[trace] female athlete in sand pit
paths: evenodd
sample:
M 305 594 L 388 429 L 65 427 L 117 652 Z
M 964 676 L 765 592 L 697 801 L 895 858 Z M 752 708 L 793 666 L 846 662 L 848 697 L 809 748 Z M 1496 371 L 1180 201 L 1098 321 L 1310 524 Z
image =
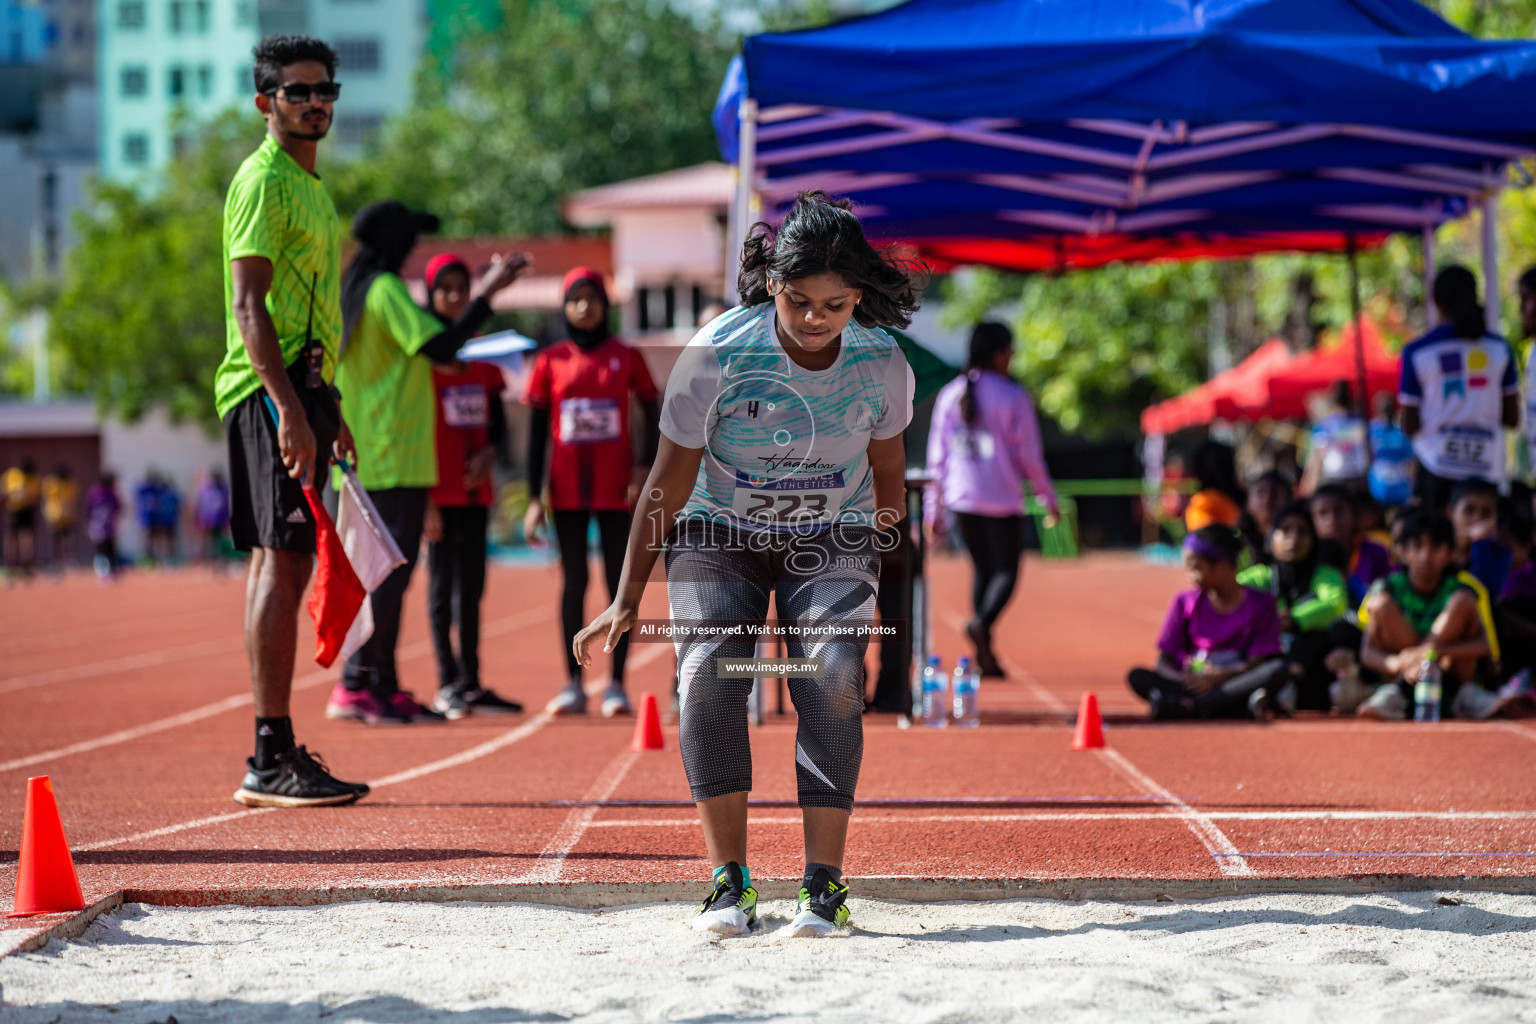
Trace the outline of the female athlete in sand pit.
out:
M 818 668 L 787 680 L 798 717 L 796 768 L 807 861 L 791 933 L 817 936 L 844 927 L 849 917 L 841 864 L 862 754 L 863 659 L 874 609 L 880 549 L 894 543 L 904 504 L 904 429 L 911 417 L 914 377 L 896 343 L 879 325 L 907 326 L 921 290 L 910 269 L 871 247 L 849 205 L 812 191 L 801 195 L 775 235 L 759 224 L 745 242 L 739 285 L 744 304 L 717 317 L 687 345 L 667 384 L 658 455 L 636 510 L 616 600 L 575 637 L 573 651 L 584 666 L 596 638 L 609 650 L 636 620 L 646 582 L 665 543 L 669 602 L 679 667 L 680 741 L 690 788 L 699 810 L 713 871 L 713 889 L 693 922 L 696 929 L 731 935 L 744 933 L 756 919 L 756 896 L 747 866 L 747 796 L 752 783 L 746 704 L 755 673 L 730 676 L 724 662 L 754 656 L 753 636 L 711 634 L 710 624 L 763 624 L 774 593 L 790 657 L 816 659 Z

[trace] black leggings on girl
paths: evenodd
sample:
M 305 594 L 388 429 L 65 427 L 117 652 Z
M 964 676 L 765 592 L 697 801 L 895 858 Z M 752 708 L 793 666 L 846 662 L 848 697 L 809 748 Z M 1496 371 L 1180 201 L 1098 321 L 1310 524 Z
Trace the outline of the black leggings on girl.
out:
M 1019 515 L 1009 516 L 992 516 L 956 512 L 954 517 L 963 542 L 974 565 L 973 602 L 976 619 L 988 632 L 1013 595 L 1018 579 L 1023 551 L 1023 517 Z
M 632 518 L 628 510 L 557 510 L 551 513 L 563 574 L 561 617 L 565 656 L 570 680 L 580 682 L 582 674 L 572 651 L 573 639 L 585 624 L 584 601 L 589 581 L 588 558 L 588 525 L 591 518 L 596 518 L 610 601 L 616 593 Z M 630 635 L 626 632 L 618 641 L 612 654 L 611 686 L 622 686 Z

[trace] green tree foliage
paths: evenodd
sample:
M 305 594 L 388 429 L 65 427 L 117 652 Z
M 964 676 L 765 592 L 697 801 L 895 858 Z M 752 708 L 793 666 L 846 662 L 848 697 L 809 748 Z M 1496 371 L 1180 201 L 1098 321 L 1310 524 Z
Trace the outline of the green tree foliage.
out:
M 502 25 L 464 46 L 456 56 L 453 85 L 436 88 L 429 73 L 418 77 L 424 101 L 386 127 L 374 151 L 333 176 L 334 194 L 344 214 L 378 198 L 393 197 L 439 214 L 449 235 L 542 233 L 563 230 L 559 201 L 582 188 L 718 159 L 710 114 L 723 73 L 737 45 L 714 18 L 692 18 L 653 0 L 505 0 Z
M 559 199 L 584 187 L 679 167 L 717 157 L 708 113 L 735 44 L 713 21 L 688 19 L 663 4 L 605 0 L 506 0 L 504 24 L 458 53 L 450 86 L 435 85 L 431 67 L 420 74 L 420 102 L 388 125 L 378 143 L 360 158 L 342 165 L 322 149 L 320 169 L 344 218 L 368 202 L 392 197 L 439 214 L 449 235 L 562 231 Z M 92 211 L 82 219 L 53 315 L 55 341 L 67 360 L 67 386 L 92 395 L 103 410 L 132 420 L 151 404 L 165 404 L 173 417 L 215 424 L 211 380 L 225 348 L 221 232 L 224 194 L 238 164 L 259 142 L 263 124 L 245 107 L 204 126 L 185 126 L 182 135 L 199 140 L 172 162 L 158 191 L 148 194 L 108 182 L 98 186 Z
M 224 194 L 237 166 L 260 140 L 261 123 L 248 114 L 231 114 L 207 126 L 202 143 L 171 162 L 161 191 L 148 198 L 123 185 L 98 184 L 94 208 L 77 220 L 77 244 L 70 253 L 62 289 L 53 309 L 53 339 L 68 361 L 65 380 L 72 390 L 93 396 L 101 410 L 132 420 L 153 404 L 165 405 L 173 418 L 215 423 L 211 379 L 225 348 L 221 238 Z

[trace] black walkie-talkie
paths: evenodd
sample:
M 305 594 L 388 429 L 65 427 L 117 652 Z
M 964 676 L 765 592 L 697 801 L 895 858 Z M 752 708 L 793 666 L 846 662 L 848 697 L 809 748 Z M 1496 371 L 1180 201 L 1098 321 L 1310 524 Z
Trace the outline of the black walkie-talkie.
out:
M 323 344 L 313 336 L 312 328 L 313 322 L 313 311 L 318 274 L 312 276 L 312 285 L 306 329 L 305 346 L 306 367 L 305 382 L 306 389 L 315 390 L 324 386 L 322 371 L 324 354 Z

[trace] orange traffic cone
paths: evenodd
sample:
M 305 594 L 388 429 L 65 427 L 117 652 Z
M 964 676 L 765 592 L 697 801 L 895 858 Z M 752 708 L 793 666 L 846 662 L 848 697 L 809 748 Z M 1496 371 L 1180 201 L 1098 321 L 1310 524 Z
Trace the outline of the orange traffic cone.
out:
M 7 917 L 20 917 L 38 914 L 84 910 L 85 903 L 63 828 L 49 776 L 29 777 L 27 790 L 18 874 L 12 912 Z
M 1077 750 L 1097 749 L 1105 746 L 1100 713 L 1095 692 L 1083 692 L 1077 719 L 1075 736 L 1071 748 Z
M 637 719 L 631 748 L 636 751 L 663 750 L 665 746 L 656 697 L 651 693 L 642 693 L 640 712 Z

